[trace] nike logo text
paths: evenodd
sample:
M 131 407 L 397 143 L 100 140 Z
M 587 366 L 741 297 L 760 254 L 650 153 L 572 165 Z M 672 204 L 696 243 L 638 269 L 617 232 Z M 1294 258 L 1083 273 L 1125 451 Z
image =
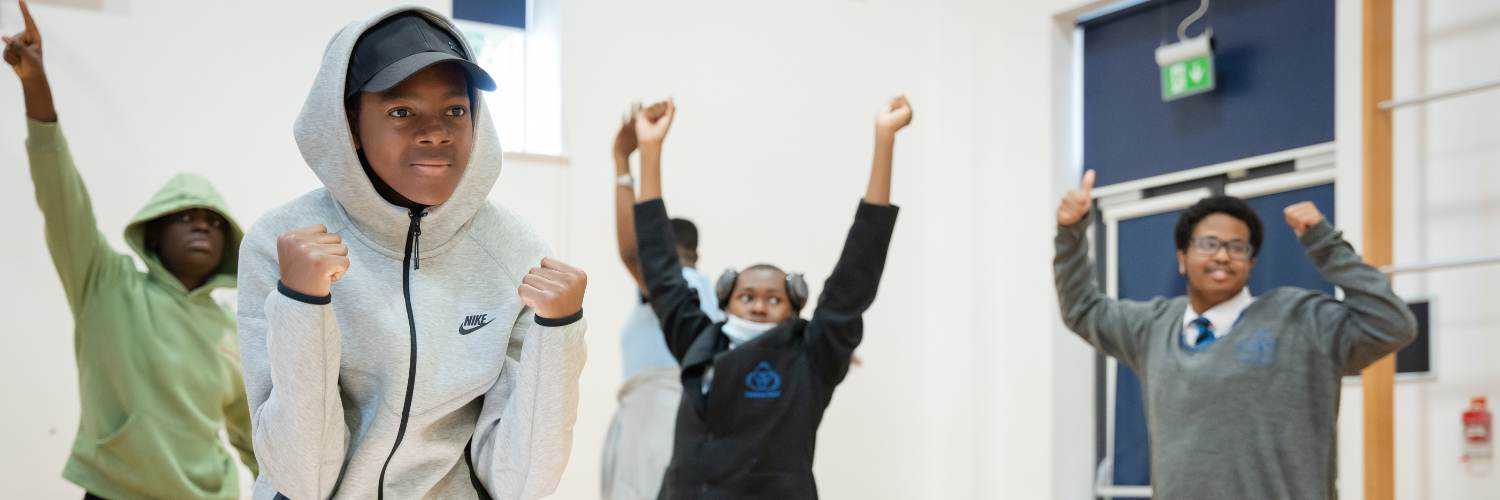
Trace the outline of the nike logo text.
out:
M 467 335 L 480 329 L 492 322 L 492 319 L 488 319 L 486 314 L 472 315 L 466 317 L 462 325 L 459 327 L 458 332 L 461 335 Z

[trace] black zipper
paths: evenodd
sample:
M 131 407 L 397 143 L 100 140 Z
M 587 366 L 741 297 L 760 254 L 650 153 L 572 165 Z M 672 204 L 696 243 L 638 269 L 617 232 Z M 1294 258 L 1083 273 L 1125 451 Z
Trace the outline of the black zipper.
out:
M 420 263 L 419 252 L 420 220 L 426 213 L 424 208 L 414 208 L 408 213 L 411 220 L 408 232 L 403 260 L 402 283 L 408 321 L 410 350 L 409 370 L 401 416 L 397 436 L 390 452 L 381 470 L 378 485 L 378 498 L 383 499 L 385 473 L 402 441 L 407 427 L 413 397 L 417 357 L 417 335 L 410 290 L 410 271 L 415 268 L 419 269 Z

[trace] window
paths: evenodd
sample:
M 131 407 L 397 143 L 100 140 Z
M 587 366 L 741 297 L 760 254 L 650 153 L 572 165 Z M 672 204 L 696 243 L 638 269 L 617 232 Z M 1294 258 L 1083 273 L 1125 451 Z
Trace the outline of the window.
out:
M 485 95 L 504 152 L 562 157 L 562 124 L 558 0 L 515 0 L 501 1 L 455 0 L 453 9 L 456 22 L 473 48 L 476 62 L 495 79 L 498 89 Z

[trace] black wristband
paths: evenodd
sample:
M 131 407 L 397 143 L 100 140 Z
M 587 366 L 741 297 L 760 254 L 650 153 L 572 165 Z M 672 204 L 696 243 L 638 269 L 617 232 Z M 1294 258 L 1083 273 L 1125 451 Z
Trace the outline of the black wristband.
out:
M 557 319 L 548 318 L 538 315 L 535 316 L 535 323 L 540 326 L 549 327 L 560 327 L 572 324 L 583 318 L 583 312 L 581 308 L 578 312 L 563 318 Z
M 277 289 L 280 293 L 289 298 L 297 301 L 313 305 L 328 305 L 331 301 L 331 293 L 323 296 L 313 296 L 294 290 L 278 280 Z

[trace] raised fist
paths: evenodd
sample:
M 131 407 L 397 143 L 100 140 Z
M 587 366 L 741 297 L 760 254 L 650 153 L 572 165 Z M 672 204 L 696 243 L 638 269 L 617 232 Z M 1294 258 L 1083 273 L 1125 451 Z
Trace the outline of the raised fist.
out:
M 518 293 L 524 304 L 533 310 L 537 316 L 553 319 L 562 319 L 573 315 L 581 310 L 588 277 L 583 271 L 553 258 L 543 258 L 538 267 L 532 268 L 524 278 L 518 289 Z
M 287 287 L 304 294 L 317 297 L 329 296 L 332 282 L 337 281 L 349 268 L 348 250 L 338 234 L 327 232 L 325 225 L 317 224 L 285 232 L 277 238 L 277 250 L 281 282 Z
M 668 132 L 675 116 L 675 103 L 669 99 L 638 110 L 635 115 L 634 120 L 635 135 L 641 147 L 660 147 Z
M 1300 202 L 1289 206 L 1284 209 L 1285 220 L 1299 238 L 1310 228 L 1325 219 L 1323 215 L 1312 202 Z
M 905 95 L 898 95 L 892 99 L 877 112 L 876 119 L 877 133 L 892 136 L 911 122 L 913 115 L 913 111 Z

